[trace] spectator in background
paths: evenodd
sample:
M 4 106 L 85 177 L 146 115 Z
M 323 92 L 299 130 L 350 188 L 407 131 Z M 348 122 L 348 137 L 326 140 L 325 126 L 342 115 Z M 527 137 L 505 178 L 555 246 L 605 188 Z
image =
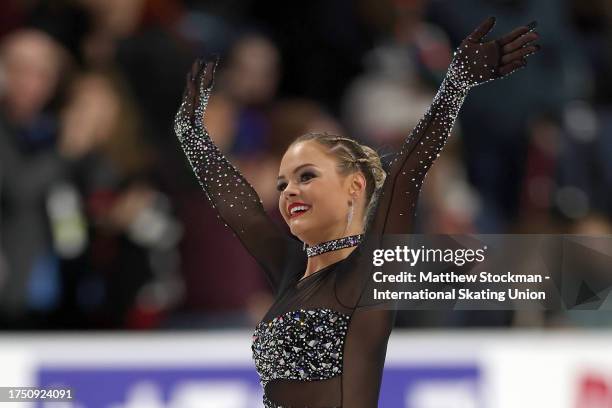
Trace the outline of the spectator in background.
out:
M 0 60 L 3 76 L 0 117 L 0 182 L 2 250 L 6 259 L 6 266 L 0 287 L 0 299 L 1 313 L 10 319 L 23 319 L 31 309 L 46 309 L 52 307 L 57 300 L 57 291 L 51 283 L 47 286 L 48 290 L 33 297 L 30 285 L 34 282 L 53 282 L 58 273 L 58 261 L 53 251 L 48 225 L 50 191 L 64 178 L 66 170 L 64 160 L 55 149 L 57 122 L 57 116 L 50 106 L 57 96 L 70 59 L 66 50 L 47 33 L 34 29 L 23 29 L 12 33 L 3 40 L 0 50 Z
M 311 132 L 327 132 L 339 135 L 345 135 L 346 133 L 341 124 L 330 114 L 323 109 L 319 104 L 312 100 L 299 98 L 285 98 L 277 101 L 271 111 L 270 118 L 269 144 L 270 146 L 269 151 L 279 162 L 286 150 L 294 139 L 295 135 L 299 135 Z
M 230 50 L 225 68 L 219 80 L 220 96 L 232 107 L 234 127 L 234 141 L 230 151 L 236 155 L 247 155 L 264 151 L 270 147 L 266 137 L 269 130 L 268 117 L 268 110 L 276 95 L 281 72 L 279 52 L 275 45 L 262 35 L 251 33 L 240 37 Z
M 69 326 L 83 318 L 89 324 L 104 326 L 150 327 L 158 325 L 164 314 L 181 300 L 182 286 L 178 278 L 178 266 L 176 248 L 180 235 L 180 226 L 171 213 L 172 209 L 166 196 L 157 189 L 150 176 L 153 156 L 149 148 L 142 140 L 139 119 L 129 97 L 110 75 L 92 72 L 82 75 L 74 81 L 66 106 L 62 110 L 61 136 L 59 146 L 63 154 L 70 159 L 70 182 L 83 205 L 83 211 L 87 220 L 87 245 L 79 253 L 64 257 L 63 270 L 65 293 L 60 322 Z M 75 311 L 81 312 L 81 316 L 75 316 Z
M 142 133 L 147 137 L 143 139 L 155 152 L 155 176 L 161 189 L 172 198 L 181 194 L 184 189 L 193 187 L 193 181 L 180 153 L 169 136 L 172 132 L 175 107 L 181 97 L 184 74 L 195 54 L 203 52 L 202 45 L 185 36 L 183 28 L 186 16 L 182 1 L 176 0 L 80 0 L 80 4 L 85 7 L 92 20 L 92 28 L 82 41 L 81 48 L 86 65 L 93 69 L 111 70 L 116 73 L 126 88 L 126 92 L 132 97 L 142 119 Z
M 524 165 L 524 175 L 521 185 L 521 192 L 519 208 L 519 218 L 516 227 L 516 231 L 522 233 L 553 233 L 561 231 L 553 213 L 559 152 L 562 138 L 562 130 L 558 120 L 552 115 L 541 114 L 529 121 L 527 130 L 529 139 L 526 159 Z

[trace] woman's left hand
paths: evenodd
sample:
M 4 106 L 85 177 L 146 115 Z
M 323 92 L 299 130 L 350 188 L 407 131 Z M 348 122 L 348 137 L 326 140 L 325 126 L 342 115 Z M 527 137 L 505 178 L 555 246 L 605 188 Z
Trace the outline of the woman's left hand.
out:
M 495 17 L 489 17 L 471 34 L 461 43 L 455 54 L 449 69 L 449 79 L 456 85 L 465 89 L 499 78 L 504 77 L 527 65 L 526 57 L 539 51 L 541 47 L 533 42 L 539 38 L 539 34 L 535 32 L 536 22 L 517 28 L 497 40 L 485 41 L 484 37 L 489 33 L 495 24 Z

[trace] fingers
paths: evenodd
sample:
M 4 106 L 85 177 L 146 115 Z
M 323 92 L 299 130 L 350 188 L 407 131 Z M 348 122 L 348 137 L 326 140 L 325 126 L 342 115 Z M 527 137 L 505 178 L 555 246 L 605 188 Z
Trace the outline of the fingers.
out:
M 538 44 L 532 45 L 521 48 L 518 50 L 508 54 L 504 54 L 502 57 L 501 62 L 502 65 L 509 63 L 514 60 L 522 58 L 530 55 L 540 50 L 541 48 Z
M 502 52 L 506 54 L 506 53 L 510 53 L 518 49 L 531 42 L 537 40 L 541 36 L 536 32 L 530 32 L 523 35 L 502 47 Z
M 523 35 L 535 29 L 537 25 L 537 21 L 534 20 L 526 25 L 527 26 L 522 26 L 517 28 L 508 34 L 504 36 L 498 40 L 501 46 L 505 46 L 505 45 L 510 43 L 518 38 Z
M 196 119 L 195 114 L 197 106 L 202 103 L 202 92 L 208 91 L 212 88 L 215 69 L 219 61 L 218 57 L 214 56 L 207 59 L 199 58 L 193 63 L 190 70 L 187 75 L 185 89 L 183 97 L 185 113 L 191 118 L 192 124 L 195 124 Z
M 206 60 L 203 58 L 198 58 L 192 65 L 190 71 L 187 75 L 186 86 L 186 90 L 190 93 L 197 94 L 201 89 L 208 90 L 212 87 L 214 76 L 214 72 L 219 61 L 219 57 L 214 56 Z
M 198 91 L 198 87 L 196 81 L 200 68 L 201 64 L 199 59 L 192 64 L 190 71 L 186 74 L 186 83 L 183 98 L 185 105 L 186 112 L 189 116 L 193 116 L 197 99 Z
M 501 46 L 505 46 L 529 31 L 529 30 L 525 25 L 514 30 L 508 34 L 507 34 L 498 40 L 498 42 Z
M 494 26 L 496 21 L 495 17 L 490 17 L 485 20 L 477 27 L 475 31 L 471 33 L 468 37 L 469 40 L 475 42 L 480 42 L 484 36 L 490 32 Z
M 526 66 L 527 62 L 526 62 L 525 58 L 523 58 L 519 60 L 515 60 L 507 64 L 501 66 L 498 70 L 498 72 L 500 76 L 504 76 L 509 74 L 514 71 L 522 67 Z
M 193 62 L 193 63 L 191 67 L 190 74 L 190 80 L 194 80 L 197 76 L 201 68 L 202 62 L 203 61 L 199 58 Z
M 211 90 L 214 80 L 214 73 L 218 64 L 219 60 L 218 56 L 213 56 L 207 61 L 201 60 L 201 70 L 199 74 L 199 83 L 200 89 L 207 90 Z
M 200 70 L 201 63 L 198 58 L 192 65 L 189 72 L 187 73 L 186 78 L 185 95 L 186 97 L 193 96 L 197 90 L 196 87 L 196 79 Z
M 501 47 L 502 57 L 500 61 L 501 65 L 498 70 L 499 76 L 504 76 L 527 65 L 526 57 L 535 53 L 541 49 L 540 45 L 531 43 L 539 38 L 539 34 L 533 31 L 537 25 L 536 20 L 526 25 L 517 28 L 497 41 Z

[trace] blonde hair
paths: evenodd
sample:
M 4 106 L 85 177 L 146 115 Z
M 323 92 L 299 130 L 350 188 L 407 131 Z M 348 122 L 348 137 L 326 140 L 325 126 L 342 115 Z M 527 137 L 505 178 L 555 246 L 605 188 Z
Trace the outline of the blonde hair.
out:
M 379 154 L 373 149 L 367 146 L 361 144 L 355 140 L 350 138 L 327 133 L 310 132 L 298 137 L 293 141 L 292 145 L 302 142 L 309 141 L 315 141 L 324 146 L 329 148 L 329 152 L 335 157 L 338 162 L 339 173 L 343 175 L 348 175 L 358 171 L 362 173 L 366 180 L 366 195 L 365 220 L 367 224 L 371 211 L 375 208 L 378 197 L 378 194 L 384 183 L 386 177 L 386 173 L 383 169 Z

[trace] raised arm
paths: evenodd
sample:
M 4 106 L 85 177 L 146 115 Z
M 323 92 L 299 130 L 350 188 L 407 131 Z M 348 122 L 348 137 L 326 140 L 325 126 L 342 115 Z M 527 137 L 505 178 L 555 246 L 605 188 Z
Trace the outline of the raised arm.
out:
M 286 235 L 276 227 L 266 214 L 259 197 L 252 187 L 240 173 L 227 159 L 211 139 L 203 123 L 204 115 L 213 85 L 214 73 L 218 60 L 207 62 L 199 58 L 193 65 L 187 79 L 187 83 L 183 99 L 175 119 L 175 133 L 208 199 L 226 225 L 231 228 L 249 252 L 264 269 L 274 290 L 280 286 L 287 248 L 290 244 Z
M 345 348 L 345 369 L 343 381 L 343 405 L 359 408 L 374 408 L 378 406 L 379 382 L 383 367 L 387 342 L 395 318 L 394 304 L 372 299 L 372 278 L 371 250 L 381 246 L 383 234 L 404 234 L 412 232 L 415 209 L 419 192 L 425 175 L 439 154 L 451 131 L 462 104 L 471 87 L 508 75 L 526 64 L 525 57 L 537 51 L 540 47 L 529 44 L 539 37 L 533 30 L 535 24 L 518 28 L 497 41 L 482 42 L 483 37 L 492 29 L 495 19 L 489 18 L 463 41 L 455 54 L 446 76 L 429 109 L 408 137 L 392 163 L 380 197 L 378 206 L 366 234 L 366 239 L 359 254 L 353 260 L 355 267 L 347 269 L 347 273 L 339 277 L 337 283 L 337 296 L 344 304 L 356 306 Z
M 536 22 L 517 28 L 508 34 L 497 40 L 485 41 L 484 37 L 490 32 L 495 23 L 495 17 L 490 17 L 462 42 L 456 52 L 446 75 L 430 107 L 406 140 L 391 164 L 388 176 L 380 196 L 378 209 L 371 226 L 372 231 L 387 234 L 399 234 L 412 232 L 417 200 L 425 175 L 441 151 L 449 136 L 467 93 L 473 87 L 508 75 L 527 64 L 526 57 L 538 51 L 540 46 L 531 43 L 540 37 L 534 30 Z

